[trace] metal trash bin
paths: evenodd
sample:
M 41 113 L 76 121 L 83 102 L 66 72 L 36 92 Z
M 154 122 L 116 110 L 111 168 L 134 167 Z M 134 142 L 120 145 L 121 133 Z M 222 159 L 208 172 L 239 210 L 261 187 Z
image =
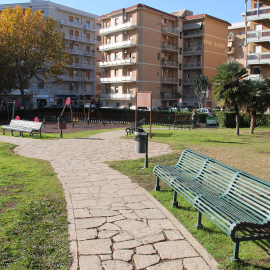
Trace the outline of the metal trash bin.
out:
M 64 121 L 64 117 L 60 117 L 62 116 L 58 117 L 58 129 L 66 129 L 66 122 Z
M 133 133 L 135 134 L 135 153 L 146 153 L 146 142 L 148 135 L 148 133 L 143 131 L 144 132 L 137 132 Z

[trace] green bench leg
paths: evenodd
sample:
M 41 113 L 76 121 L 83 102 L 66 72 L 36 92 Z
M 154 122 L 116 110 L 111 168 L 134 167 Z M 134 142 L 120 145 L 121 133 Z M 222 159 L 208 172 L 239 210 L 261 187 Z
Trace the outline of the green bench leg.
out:
M 172 204 L 171 202 L 172 207 L 178 207 L 177 197 L 177 193 L 175 190 L 174 193 Z
M 5 135 L 5 131 L 3 129 L 3 135 Z
M 197 220 L 197 224 L 195 224 L 195 228 L 198 229 L 202 229 L 203 227 L 202 223 L 201 222 L 202 215 L 199 211 L 198 213 Z
M 155 191 L 160 191 L 159 178 L 160 177 L 156 177 L 156 182 Z
M 240 242 L 234 242 L 234 246 L 233 255 L 230 259 L 236 262 L 240 262 L 241 260 L 239 258 L 239 248 Z
M 11 129 L 11 134 L 13 137 L 13 131 Z

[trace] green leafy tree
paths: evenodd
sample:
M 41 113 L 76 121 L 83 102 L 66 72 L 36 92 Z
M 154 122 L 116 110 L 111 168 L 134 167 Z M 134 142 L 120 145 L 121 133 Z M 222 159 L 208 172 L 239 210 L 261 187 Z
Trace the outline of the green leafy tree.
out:
M 270 105 L 270 96 L 269 92 L 270 86 L 270 78 L 268 77 L 265 81 L 265 82 L 257 80 L 255 81 L 249 80 L 251 81 L 246 81 L 246 83 L 249 87 L 249 101 L 245 109 L 245 112 L 251 115 L 250 132 L 252 135 L 255 128 L 257 116 L 257 113 L 264 113 Z
M 249 98 L 249 94 L 248 92 L 250 88 L 246 85 L 244 78 L 245 79 L 249 73 L 245 67 L 241 67 L 237 61 L 232 61 L 223 63 L 217 67 L 217 74 L 211 79 L 215 87 L 214 96 L 215 100 L 220 104 L 222 104 L 229 108 L 235 107 L 236 123 L 236 135 L 239 135 L 240 116 L 239 112 L 243 105 L 247 104 Z
M 200 107 L 203 107 L 204 102 L 207 95 L 210 91 L 212 86 L 212 84 L 210 80 L 208 80 L 208 77 L 204 75 L 198 75 L 194 81 L 193 82 L 193 87 L 195 94 L 196 95 L 200 105 Z
M 11 89 L 20 89 L 24 105 L 25 107 L 25 90 L 34 82 L 47 82 L 53 84 L 57 84 L 61 82 L 59 75 L 63 74 L 63 69 L 68 63 L 69 54 L 67 50 L 64 32 L 62 32 L 56 19 L 49 17 L 45 17 L 41 10 L 34 12 L 28 7 L 25 11 L 19 5 L 13 9 L 9 7 L 1 11 L 0 18 L 0 87 L 1 91 L 11 91 Z

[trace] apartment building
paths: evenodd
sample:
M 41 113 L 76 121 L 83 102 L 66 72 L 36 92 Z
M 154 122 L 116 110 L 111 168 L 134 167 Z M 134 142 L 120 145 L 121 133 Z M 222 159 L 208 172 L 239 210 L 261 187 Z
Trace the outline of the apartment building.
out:
M 233 60 L 237 60 L 244 68 L 246 65 L 246 50 L 245 41 L 246 37 L 245 32 L 245 26 L 246 28 L 245 22 L 240 22 L 238 23 L 234 23 L 230 26 L 228 28 L 228 59 L 229 61 Z M 247 23 L 247 29 L 249 32 L 250 28 L 250 23 Z
M 110 106 L 117 107 L 121 105 L 129 107 L 135 105 L 135 95 L 137 91 L 152 91 L 153 106 L 179 106 L 179 98 L 182 97 L 182 106 L 197 106 L 198 102 L 191 85 L 198 74 L 206 75 L 210 78 L 215 75 L 217 65 L 227 61 L 227 39 L 229 23 L 214 17 L 205 14 L 195 15 L 189 10 L 182 10 L 169 14 L 142 4 L 139 4 L 128 8 L 114 11 L 99 18 L 102 22 L 100 33 L 102 37 L 102 44 L 98 49 L 103 52 L 103 59 L 99 64 L 102 69 L 101 81 L 102 85 L 102 91 L 101 98 L 103 106 Z M 210 93 L 207 104 L 211 108 L 213 103 Z
M 242 13 L 242 15 L 250 25 L 248 30 L 246 34 L 247 42 L 247 56 L 246 65 L 250 72 L 250 77 L 253 79 L 262 79 L 267 77 L 270 72 L 270 19 L 270 2 L 267 0 L 251 0 L 250 5 L 250 9 L 247 9 L 245 13 Z
M 179 33 L 184 21 L 177 16 L 160 11 L 142 4 L 139 4 L 131 7 L 114 11 L 99 18 L 102 22 L 102 28 L 99 33 L 102 37 L 102 45 L 98 48 L 103 54 L 103 59 L 99 64 L 102 69 L 102 72 L 100 80 L 102 84 L 102 93 L 100 97 L 102 101 L 103 106 L 110 106 L 117 107 L 122 105 L 130 107 L 135 105 L 135 96 L 137 91 L 152 91 L 153 106 L 174 106 L 178 104 L 182 86 L 181 83 L 182 76 L 181 72 L 183 35 Z
M 6 6 L 14 7 L 19 5 L 23 8 L 31 7 L 32 11 L 42 10 L 46 16 L 58 19 L 61 28 L 65 32 L 65 36 L 70 54 L 69 63 L 62 77 L 63 81 L 60 85 L 52 86 L 46 83 L 42 83 L 33 81 L 32 86 L 26 91 L 28 92 L 27 103 L 34 102 L 35 106 L 54 105 L 63 106 L 67 97 L 70 97 L 74 100 L 87 100 L 93 97 L 99 96 L 101 89 L 96 82 L 96 75 L 99 71 L 99 67 L 96 67 L 95 62 L 95 57 L 101 57 L 101 54 L 98 53 L 96 49 L 100 41 L 97 41 L 98 31 L 101 25 L 98 21 L 98 16 L 79 10 L 71 8 L 48 1 L 38 0 L 32 0 L 27 3 L 21 3 L 9 5 L 0 5 L 0 10 L 8 7 Z M 21 99 L 19 90 L 13 90 L 12 94 L 5 98 L 10 101 L 14 99 L 22 100 Z
M 182 98 L 185 105 L 197 106 L 198 102 L 191 84 L 198 75 L 204 75 L 211 79 L 216 73 L 216 67 L 220 64 L 227 61 L 227 43 L 228 27 L 230 23 L 209 15 L 205 14 L 194 15 L 184 14 L 183 35 L 184 40 L 183 57 L 183 87 Z M 211 108 L 215 106 L 212 95 L 213 89 L 207 93 L 205 106 Z M 180 12 L 177 13 L 181 16 Z

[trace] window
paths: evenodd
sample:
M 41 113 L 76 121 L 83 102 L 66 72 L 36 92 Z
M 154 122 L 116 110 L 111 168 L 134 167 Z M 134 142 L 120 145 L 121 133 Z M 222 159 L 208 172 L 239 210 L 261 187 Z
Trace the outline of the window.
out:
M 96 85 L 96 90 L 101 90 L 101 85 L 99 84 Z
M 110 27 L 110 23 L 108 22 L 105 23 L 105 28 L 109 28 Z
M 101 24 L 97 23 L 96 26 L 96 28 L 100 29 L 101 28 Z
M 179 70 L 182 70 L 182 64 L 180 62 L 179 66 Z
M 75 23 L 79 23 L 79 18 L 75 18 Z
M 160 94 L 160 87 L 157 87 L 157 94 Z
M 86 64 L 90 65 L 88 64 L 90 64 L 90 59 L 86 59 Z
M 119 76 L 118 75 L 118 69 L 115 69 L 114 74 L 115 72 L 115 77 Z
M 97 78 L 100 78 L 101 77 L 101 73 L 99 72 L 97 72 L 96 75 Z
M 240 30 L 239 35 L 242 35 L 242 31 L 241 32 Z
M 132 94 L 133 92 L 132 87 L 129 87 L 129 94 Z
M 72 22 L 73 22 L 73 16 L 69 16 L 69 21 Z
M 44 89 L 44 82 L 39 82 L 37 85 L 38 89 Z
M 182 54 L 182 48 L 180 48 L 179 53 L 181 56 Z
M 242 43 L 240 41 L 239 46 L 240 49 L 242 47 Z
M 116 27 L 119 23 L 119 19 L 117 17 L 115 20 L 115 25 Z
M 160 36 L 158 36 L 158 42 L 160 42 Z
M 158 70 L 157 73 L 157 77 L 160 77 L 160 70 Z
M 118 53 L 115 53 L 115 59 L 119 59 L 119 57 Z
M 69 83 L 69 90 L 73 90 L 73 83 Z
M 116 35 L 115 38 L 115 42 L 118 42 L 118 35 Z
M 257 8 L 258 6 L 256 2 L 254 5 L 254 8 Z M 263 3 L 259 3 L 259 7 L 263 7 Z
M 182 79 L 179 79 L 179 85 L 180 87 L 182 83 Z
M 239 55 L 239 60 L 241 60 L 241 55 Z
M 118 93 L 118 87 L 115 87 L 115 93 Z
M 160 53 L 158 53 L 158 60 L 160 60 Z
M 180 34 L 179 38 L 182 39 L 182 32 L 180 32 Z
M 160 19 L 158 19 L 158 25 L 160 25 Z
M 99 48 L 97 47 L 96 51 L 99 52 L 100 52 Z
M 101 36 L 97 36 L 97 41 L 101 41 Z
M 108 87 L 105 88 L 106 94 L 109 94 L 110 92 L 110 88 Z
M 110 43 L 110 39 L 108 37 L 106 40 L 106 45 L 109 45 Z

